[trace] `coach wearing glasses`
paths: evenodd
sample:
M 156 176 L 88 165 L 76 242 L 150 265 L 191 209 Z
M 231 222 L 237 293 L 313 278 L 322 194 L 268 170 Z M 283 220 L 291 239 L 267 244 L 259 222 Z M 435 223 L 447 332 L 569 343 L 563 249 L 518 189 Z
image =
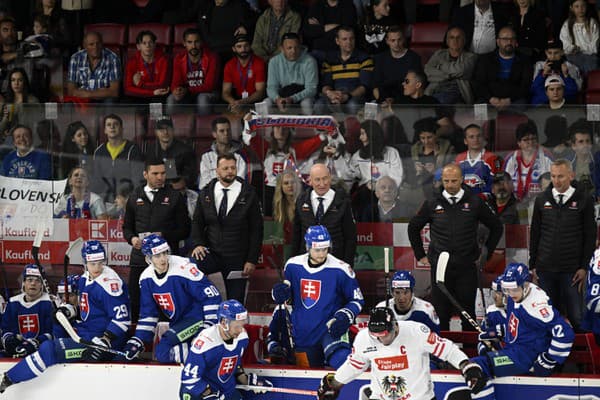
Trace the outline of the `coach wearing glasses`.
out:
M 479 57 L 475 68 L 474 81 L 475 103 L 488 103 L 500 109 L 508 107 L 513 104 L 527 104 L 529 100 L 529 90 L 531 85 L 533 65 L 530 59 L 516 52 L 516 35 L 513 29 L 509 27 L 505 27 L 500 30 L 496 40 L 497 50 Z

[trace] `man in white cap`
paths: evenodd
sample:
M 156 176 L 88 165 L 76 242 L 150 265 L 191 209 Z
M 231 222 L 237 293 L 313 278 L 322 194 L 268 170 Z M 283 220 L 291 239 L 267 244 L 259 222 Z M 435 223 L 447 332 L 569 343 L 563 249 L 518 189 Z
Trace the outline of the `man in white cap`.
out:
M 544 86 L 545 86 L 545 91 L 548 98 L 548 105 L 551 110 L 554 110 L 562 108 L 566 102 L 564 97 L 565 85 L 564 80 L 558 75 L 551 75 L 546 78 Z

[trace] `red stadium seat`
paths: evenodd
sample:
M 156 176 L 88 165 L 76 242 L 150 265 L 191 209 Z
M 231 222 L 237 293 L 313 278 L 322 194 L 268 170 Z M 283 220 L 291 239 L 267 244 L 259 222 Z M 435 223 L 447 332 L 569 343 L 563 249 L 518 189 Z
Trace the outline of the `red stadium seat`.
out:
M 520 114 L 499 112 L 495 121 L 494 138 L 494 146 L 493 150 L 497 152 L 514 150 L 517 149 L 517 143 L 515 133 L 519 124 L 527 122 L 528 118 L 525 114 Z
M 90 32 L 97 32 L 101 34 L 104 46 L 105 47 L 115 52 L 121 58 L 123 54 L 123 48 L 126 43 L 127 26 L 123 24 L 109 23 L 99 23 L 97 24 L 89 24 L 84 27 L 84 34 Z
M 588 92 L 595 91 L 600 91 L 600 70 L 593 70 L 588 73 L 587 80 L 587 90 Z
M 360 143 L 359 139 L 360 133 L 360 121 L 356 117 L 352 116 L 348 116 L 344 121 L 344 126 L 345 130 L 344 137 L 346 141 L 346 149 L 351 155 L 360 148 Z
M 433 53 L 441 47 L 449 24 L 442 22 L 420 22 L 412 25 L 412 32 L 410 48 L 421 56 L 422 65 L 425 65 Z

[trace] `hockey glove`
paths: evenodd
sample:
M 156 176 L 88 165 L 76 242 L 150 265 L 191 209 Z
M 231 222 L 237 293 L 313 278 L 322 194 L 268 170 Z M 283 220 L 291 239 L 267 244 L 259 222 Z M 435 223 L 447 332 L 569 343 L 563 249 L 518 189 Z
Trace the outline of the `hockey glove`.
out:
M 504 324 L 497 324 L 497 325 L 490 327 L 484 332 L 480 333 L 478 337 L 480 341 L 499 341 L 503 339 L 505 334 Z
M 140 353 L 144 350 L 144 344 L 141 339 L 134 336 L 130 338 L 124 347 L 125 357 L 129 361 L 133 360 L 138 357 Z
M 341 387 L 335 388 L 333 384 L 335 373 L 329 373 L 324 376 L 317 392 L 317 396 L 319 400 L 334 400 L 338 398 Z
M 545 377 L 550 376 L 557 365 L 557 363 L 548 353 L 544 352 L 539 354 L 536 360 L 533 365 L 533 372 L 535 376 Z
M 262 378 L 256 374 L 254 373 L 247 373 L 247 375 L 248 385 L 252 386 L 256 386 L 273 387 L 273 385 L 269 380 Z M 266 390 L 254 389 L 253 388 L 253 392 L 258 394 L 267 392 Z
M 477 394 L 485 387 L 487 380 L 483 373 L 482 369 L 479 365 L 475 363 L 469 362 L 462 369 L 462 374 L 465 379 L 467 385 L 471 390 L 472 394 Z
M 354 318 L 352 314 L 349 310 L 345 309 L 341 309 L 336 312 L 331 320 L 327 322 L 329 332 L 332 337 L 337 338 L 343 335 L 348 330 L 351 325 Z
M 61 313 L 65 315 L 69 320 L 76 318 L 77 314 L 77 312 L 74 306 L 70 304 L 62 304 L 56 311 L 56 313 Z
M 21 345 L 21 341 L 14 335 L 10 334 L 5 337 L 3 341 L 4 349 L 7 354 L 11 356 L 13 356 L 17 355 L 17 348 Z
M 208 394 L 201 397 L 199 398 L 202 400 L 222 400 L 225 398 L 223 394 L 222 396 L 219 391 L 215 391 L 217 392 L 212 392 Z M 185 398 L 185 394 L 183 398 L 184 400 Z M 191 396 L 190 399 L 193 399 Z
M 284 304 L 291 296 L 291 289 L 289 281 L 285 280 L 284 282 L 281 282 L 274 285 L 272 291 L 272 297 L 276 304 Z
M 36 339 L 31 338 L 33 339 L 24 339 L 21 343 L 16 349 L 16 354 L 20 357 L 24 357 L 37 351 L 39 347 L 39 341 Z
M 267 348 L 269 356 L 273 357 L 277 357 L 281 358 L 286 359 L 288 354 L 287 348 L 283 347 L 279 342 L 275 341 L 271 341 L 269 342 L 268 343 Z
M 109 361 L 112 357 L 111 353 L 106 352 L 98 347 L 88 347 L 83 351 L 82 358 L 83 360 L 89 362 L 102 362 Z M 93 337 L 92 341 L 95 345 L 109 349 L 111 348 L 110 342 L 106 337 L 102 336 L 103 337 Z

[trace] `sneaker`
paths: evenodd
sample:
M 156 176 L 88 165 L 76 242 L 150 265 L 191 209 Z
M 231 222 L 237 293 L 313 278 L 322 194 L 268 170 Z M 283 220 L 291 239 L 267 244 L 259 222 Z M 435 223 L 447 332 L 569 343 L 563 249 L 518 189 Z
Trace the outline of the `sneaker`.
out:
M 10 379 L 6 373 L 4 373 L 2 377 L 2 379 L 0 383 L 0 393 L 3 393 L 6 389 L 7 388 L 13 384 L 13 383 Z

